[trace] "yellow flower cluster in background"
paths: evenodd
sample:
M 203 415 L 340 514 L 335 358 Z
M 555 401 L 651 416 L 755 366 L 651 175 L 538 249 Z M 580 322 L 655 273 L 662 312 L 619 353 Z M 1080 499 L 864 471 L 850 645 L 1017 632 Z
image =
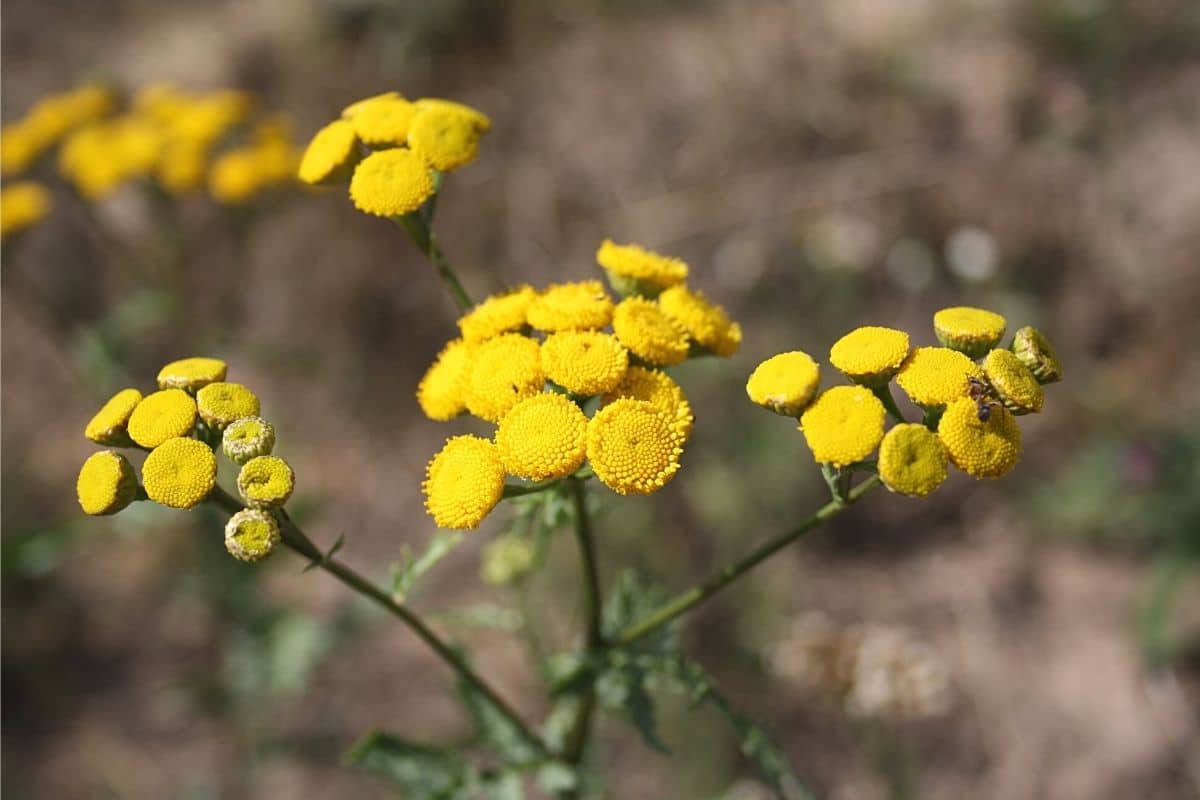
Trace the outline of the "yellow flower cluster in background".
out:
M 3 187 L 0 191 L 0 241 L 35 225 L 48 215 L 52 207 L 51 194 L 42 184 L 32 181 L 22 181 Z
M 526 286 L 485 299 L 457 321 L 462 337 L 449 342 L 426 372 L 417 389 L 417 402 L 428 417 L 441 422 L 466 413 L 497 425 L 493 440 L 456 437 L 431 461 L 424 487 L 427 509 L 440 527 L 475 528 L 501 498 L 505 476 L 536 482 L 565 478 L 589 464 L 597 479 L 618 493 L 650 494 L 673 478 L 693 424 L 692 410 L 681 388 L 663 369 L 698 354 L 733 355 L 741 341 L 741 330 L 725 311 L 682 283 L 687 264 L 632 246 L 624 248 L 646 264 L 667 265 L 673 284 L 650 295 L 630 294 L 617 302 L 597 280 L 553 284 L 540 291 Z M 597 257 L 604 265 L 618 246 L 606 241 Z M 466 475 L 474 476 L 475 486 L 458 485 Z M 653 270 L 645 266 L 639 274 L 646 281 Z M 630 285 L 617 279 L 618 287 L 628 290 Z
M 266 556 L 280 540 L 279 522 L 272 511 L 283 506 L 294 490 L 294 474 L 288 462 L 271 454 L 276 439 L 273 426 L 259 415 L 260 401 L 251 389 L 238 383 L 226 382 L 227 365 L 217 358 L 195 357 L 170 362 L 161 369 L 157 378 L 158 390 L 144 396 L 137 388 L 126 388 L 113 395 L 85 426 L 85 437 L 107 447 L 137 448 L 148 452 L 139 474 L 126 457 L 109 449 L 95 453 L 86 460 L 76 481 L 79 506 L 89 515 L 115 514 L 137 499 L 148 499 L 172 508 L 189 509 L 204 501 L 216 487 L 218 448 L 238 467 L 237 486 L 247 510 L 233 516 L 226 529 L 225 543 L 230 553 L 239 560 L 256 561 Z
M 820 366 L 803 351 L 783 352 L 759 364 L 745 386 L 752 401 L 778 414 L 796 418 L 815 460 L 833 471 L 876 470 L 885 486 L 896 492 L 918 497 L 927 495 L 946 479 L 948 463 L 977 478 L 1000 478 L 1014 467 L 1021 454 L 1021 435 L 1015 416 L 1042 411 L 1044 396 L 1043 385 L 1062 378 L 1061 364 L 1043 335 L 1031 327 L 1021 328 L 1009 349 L 998 348 L 1007 324 L 1001 315 L 983 309 L 958 307 L 940 310 L 934 315 L 934 331 L 944 347 L 912 347 L 907 332 L 877 326 L 859 327 L 839 339 L 830 350 L 829 361 L 853 383 L 820 390 Z M 924 413 L 923 424 L 898 422 L 885 431 L 886 415 L 900 416 L 888 385 L 893 380 Z M 866 461 L 878 449 L 878 462 Z

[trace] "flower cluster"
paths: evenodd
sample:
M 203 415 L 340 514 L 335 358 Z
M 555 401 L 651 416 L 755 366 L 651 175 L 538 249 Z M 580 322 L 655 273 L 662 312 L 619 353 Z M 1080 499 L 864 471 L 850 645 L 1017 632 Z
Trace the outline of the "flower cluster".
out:
M 687 265 L 639 248 L 605 242 L 597 255 L 619 297 L 615 300 L 598 280 L 551 285 L 539 291 L 527 286 L 487 298 L 457 321 L 461 336 L 447 344 L 423 377 L 417 389 L 417 402 L 428 417 L 442 422 L 467 413 L 496 425 L 494 437 L 454 436 L 430 463 L 424 487 L 427 509 L 440 527 L 475 528 L 502 497 L 506 475 L 539 483 L 575 474 L 588 462 L 597 479 L 617 493 L 650 494 L 673 478 L 694 420 L 683 390 L 663 369 L 698 354 L 732 355 L 741 341 L 741 329 L 723 310 L 686 286 Z M 620 276 L 638 266 L 637 284 Z M 653 285 L 653 296 L 639 291 Z
M 162 368 L 157 377 L 158 390 L 144 396 L 137 388 L 125 388 L 112 396 L 85 426 L 85 438 L 110 448 L 137 448 L 148 452 L 142 466 L 140 487 L 136 470 L 125 456 L 109 448 L 95 453 L 86 460 L 77 479 L 77 493 L 80 506 L 89 515 L 115 514 L 137 499 L 148 499 L 172 508 L 189 509 L 204 501 L 216 487 L 218 448 L 240 469 L 236 484 L 246 509 L 233 515 L 224 531 L 227 550 L 238 559 L 254 562 L 268 555 L 280 540 L 279 522 L 274 514 L 289 499 L 294 487 L 294 474 L 288 462 L 271 454 L 276 440 L 272 424 L 259 416 L 260 399 L 245 385 L 226 381 L 227 364 L 219 359 L 196 357 L 171 362 Z
M 754 402 L 782 415 L 799 418 L 801 430 L 817 462 L 837 470 L 871 466 L 863 463 L 878 449 L 877 469 L 882 482 L 892 491 L 913 496 L 925 496 L 946 480 L 949 463 L 977 478 L 999 478 L 1014 467 L 1021 453 L 1021 437 L 1015 416 L 1042 411 L 1044 384 L 1061 379 L 1061 364 L 1043 335 L 1031 326 L 1018 330 L 1009 349 L 999 347 L 1008 323 L 1000 314 L 977 308 L 957 307 L 940 310 L 934 316 L 935 333 L 943 346 L 912 347 L 907 332 L 869 325 L 847 333 L 831 347 L 828 361 L 852 382 L 820 391 L 820 366 L 808 354 L 798 351 L 776 355 L 760 364 L 747 381 L 747 393 Z M 888 387 L 892 379 L 925 414 L 923 424 L 903 422 Z M 898 423 L 885 432 L 885 420 L 890 410 Z
M 52 205 L 50 193 L 43 185 L 34 181 L 20 181 L 0 188 L 0 241 L 5 239 L 37 224 L 50 212 Z
M 349 182 L 349 192 L 354 205 L 365 213 L 387 217 L 401 217 L 417 210 L 436 193 L 441 175 L 466 165 L 476 157 L 482 136 L 489 131 L 492 123 L 486 115 L 468 106 L 444 99 L 424 98 L 410 101 L 394 91 L 359 100 L 342 110 L 341 117 L 317 132 L 304 153 L 297 172 L 301 181 L 311 185 L 335 185 Z

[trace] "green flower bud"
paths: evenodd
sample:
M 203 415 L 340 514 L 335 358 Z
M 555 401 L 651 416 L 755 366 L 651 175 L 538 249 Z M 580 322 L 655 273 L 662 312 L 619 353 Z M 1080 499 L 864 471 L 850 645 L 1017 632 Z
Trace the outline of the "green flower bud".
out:
M 275 443 L 275 432 L 271 423 L 261 417 L 251 416 L 233 422 L 225 429 L 222 442 L 222 449 L 225 455 L 236 464 L 243 465 L 252 458 L 271 454 Z
M 1016 332 L 1011 349 L 1017 357 L 1036 377 L 1040 383 L 1045 384 L 1056 382 L 1062 379 L 1062 365 L 1054 350 L 1042 333 L 1032 326 L 1024 326 Z
M 225 545 L 228 552 L 240 561 L 256 562 L 270 554 L 281 541 L 279 526 L 275 519 L 269 512 L 257 509 L 245 509 L 231 516 L 225 528 Z

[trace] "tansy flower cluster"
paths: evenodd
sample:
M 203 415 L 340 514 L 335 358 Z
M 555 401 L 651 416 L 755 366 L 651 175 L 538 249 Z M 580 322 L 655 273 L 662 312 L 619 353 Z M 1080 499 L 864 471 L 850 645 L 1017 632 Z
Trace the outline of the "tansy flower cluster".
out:
M 227 364 L 219 359 L 196 357 L 170 362 L 157 375 L 158 390 L 145 395 L 134 387 L 115 393 L 88 422 L 83 433 L 91 441 L 109 448 L 135 448 L 147 451 L 139 485 L 137 472 L 126 456 L 113 449 L 97 451 L 85 461 L 77 480 L 77 499 L 84 512 L 91 515 L 115 514 L 136 500 L 150 500 L 172 508 L 189 509 L 204 501 L 216 486 L 218 448 L 239 470 L 236 486 L 246 508 L 232 516 L 225 529 L 225 543 L 230 554 L 243 561 L 256 561 L 268 555 L 281 540 L 277 514 L 294 489 L 294 474 L 288 462 L 272 454 L 275 443 L 274 426 L 259 415 L 260 403 L 254 392 L 242 384 L 226 381 Z
M 1042 411 L 1043 385 L 1061 379 L 1062 365 L 1044 336 L 1031 326 L 1018 330 L 1008 348 L 999 347 L 1008 323 L 1000 314 L 978 308 L 958 307 L 939 310 L 934 316 L 935 334 L 943 346 L 913 347 L 905 331 L 871 326 L 854 329 L 833 344 L 828 361 L 852 383 L 820 390 L 821 366 L 808 354 L 798 351 L 779 354 L 759 364 L 745 386 L 752 401 L 781 415 L 798 418 L 805 439 L 816 461 L 831 470 L 875 469 L 889 490 L 912 496 L 926 496 L 945 480 L 950 463 L 976 478 L 1000 478 L 1015 466 L 1021 453 L 1021 435 L 1015 417 Z M 891 396 L 890 384 L 893 380 L 924 413 L 923 423 L 905 423 Z M 885 432 L 885 421 L 890 412 L 897 423 Z M 878 450 L 877 462 L 866 461 Z
M 604 242 L 597 256 L 618 296 L 614 299 L 599 280 L 554 284 L 538 290 L 525 286 L 485 299 L 457 321 L 461 336 L 445 346 L 418 385 L 417 402 L 428 417 L 442 422 L 466 413 L 496 425 L 492 439 L 463 435 L 451 438 L 429 464 L 424 487 L 427 509 L 440 527 L 475 528 L 501 499 L 507 476 L 538 483 L 571 476 L 588 464 L 598 480 L 617 493 L 651 494 L 674 477 L 693 424 L 692 410 L 680 387 L 664 369 L 700 354 L 733 355 L 741 341 L 741 329 L 722 309 L 686 286 L 687 264 L 639 248 Z M 639 283 L 623 280 L 620 270 L 636 271 Z M 638 289 L 653 285 L 652 296 Z

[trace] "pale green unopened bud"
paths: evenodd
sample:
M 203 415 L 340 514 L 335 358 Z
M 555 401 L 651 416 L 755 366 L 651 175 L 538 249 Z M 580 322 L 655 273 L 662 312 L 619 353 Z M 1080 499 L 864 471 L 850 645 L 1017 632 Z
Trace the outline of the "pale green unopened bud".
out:
M 1045 384 L 1056 382 L 1062 379 L 1062 365 L 1054 350 L 1042 333 L 1032 326 L 1024 326 L 1015 333 L 1012 350 L 1017 357 L 1035 376 L 1040 383 Z
M 222 442 L 222 449 L 226 456 L 236 464 L 243 465 L 252 458 L 271 454 L 275 443 L 275 433 L 272 424 L 260 417 L 250 416 L 233 422 L 225 429 Z
M 280 530 L 277 522 L 269 512 L 257 509 L 245 509 L 231 516 L 225 528 L 225 545 L 228 552 L 237 559 L 248 562 L 256 562 L 270 554 L 281 541 Z
M 484 549 L 481 576 L 485 582 L 495 585 L 510 585 L 520 580 L 534 568 L 535 552 L 533 545 L 523 537 L 508 535 L 497 539 Z
M 605 273 L 609 283 L 614 292 L 623 298 L 633 296 L 641 296 L 651 298 L 657 298 L 665 288 L 660 284 L 650 280 L 636 278 L 631 276 L 618 273 L 610 269 L 604 269 Z

